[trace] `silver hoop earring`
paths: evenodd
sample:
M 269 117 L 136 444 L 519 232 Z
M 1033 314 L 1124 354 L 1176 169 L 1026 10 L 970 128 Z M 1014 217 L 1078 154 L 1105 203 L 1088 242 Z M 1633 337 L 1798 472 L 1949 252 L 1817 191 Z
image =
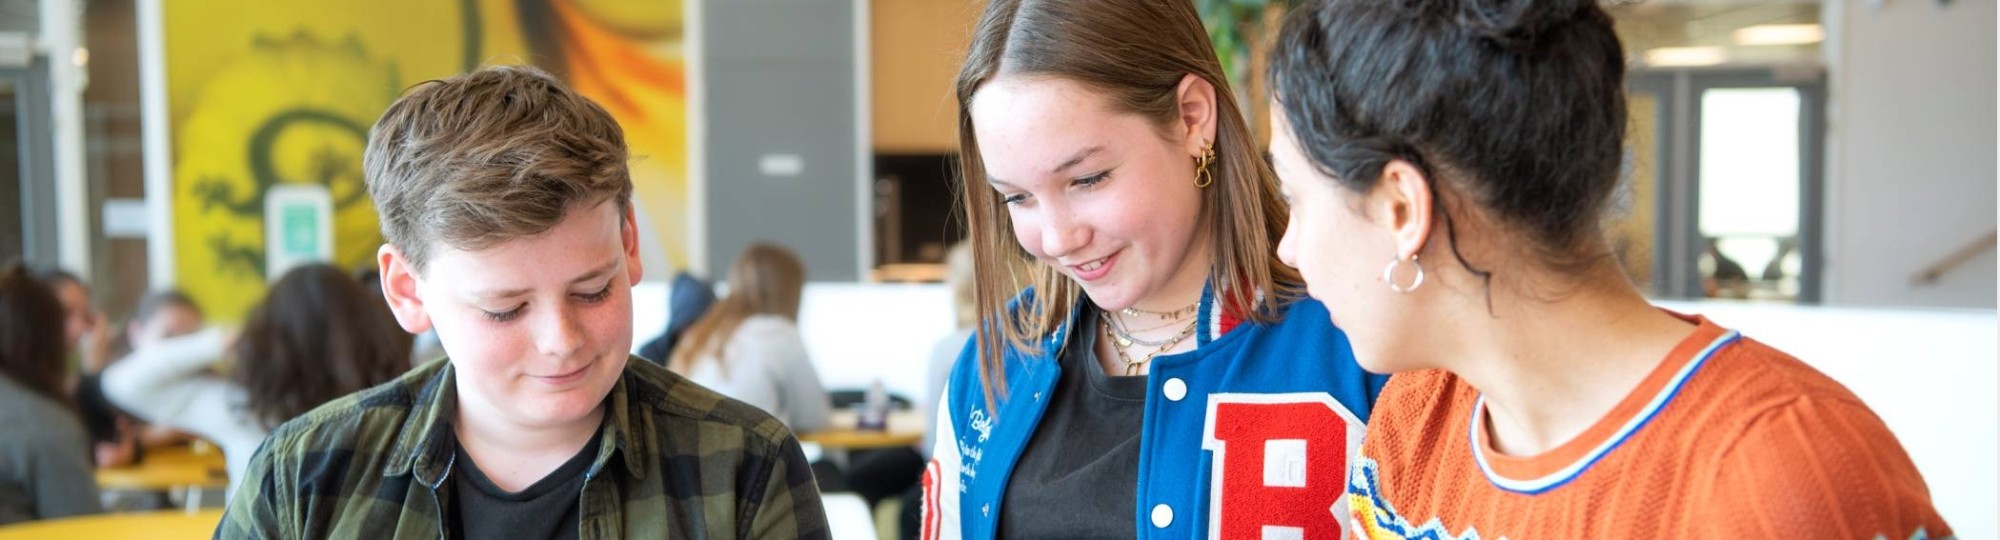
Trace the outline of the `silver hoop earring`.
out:
M 1418 263 L 1417 256 L 1413 255 L 1407 260 L 1416 271 L 1414 279 L 1407 287 L 1399 286 L 1394 279 L 1394 273 L 1403 261 L 1400 257 L 1393 257 L 1384 270 L 1382 278 L 1390 290 L 1399 293 L 1407 294 L 1416 290 L 1424 283 L 1425 275 L 1423 267 Z

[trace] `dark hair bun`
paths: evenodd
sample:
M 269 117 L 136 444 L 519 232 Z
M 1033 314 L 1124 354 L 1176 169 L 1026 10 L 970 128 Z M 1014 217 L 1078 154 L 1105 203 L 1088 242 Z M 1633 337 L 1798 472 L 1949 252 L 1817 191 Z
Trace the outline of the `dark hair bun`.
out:
M 1421 2 L 1452 10 L 1453 19 L 1466 30 L 1508 50 L 1527 51 L 1535 49 L 1564 26 L 1597 13 L 1597 0 L 1456 0 L 1434 1 L 1416 0 Z
M 1332 0 L 1304 7 L 1287 21 L 1271 57 L 1272 88 L 1302 150 L 1319 171 L 1345 187 L 1361 193 L 1375 186 L 1386 163 L 1400 159 L 1447 178 L 1436 183 L 1466 196 L 1462 199 L 1519 228 L 1552 263 L 1589 255 L 1603 207 L 1618 182 L 1626 126 L 1625 57 L 1609 15 L 1593 0 Z M 1449 238 L 1451 212 L 1441 210 Z

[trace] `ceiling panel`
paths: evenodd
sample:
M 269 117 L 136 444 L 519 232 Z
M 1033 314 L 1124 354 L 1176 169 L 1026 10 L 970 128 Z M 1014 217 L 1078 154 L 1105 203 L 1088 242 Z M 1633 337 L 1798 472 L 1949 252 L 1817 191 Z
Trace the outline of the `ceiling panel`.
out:
M 1731 65 L 1760 64 L 1816 64 L 1821 62 L 1818 44 L 1745 46 L 1735 43 L 1735 30 L 1752 26 L 1778 24 L 1819 24 L 1821 5 L 1816 2 L 1781 1 L 1650 0 L 1646 2 L 1614 5 L 1609 10 L 1617 21 L 1617 29 L 1628 53 L 1635 58 L 1643 58 L 1645 51 L 1667 47 L 1720 47 Z

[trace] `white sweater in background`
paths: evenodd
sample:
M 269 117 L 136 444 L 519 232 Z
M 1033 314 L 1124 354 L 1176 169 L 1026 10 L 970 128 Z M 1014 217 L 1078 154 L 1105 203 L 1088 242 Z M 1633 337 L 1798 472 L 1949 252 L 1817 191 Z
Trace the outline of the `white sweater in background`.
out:
M 208 368 L 226 353 L 225 336 L 220 329 L 211 328 L 190 335 L 167 339 L 155 345 L 137 350 L 106 368 L 102 375 L 102 386 L 107 399 L 125 411 L 151 424 L 169 427 L 196 435 L 219 446 L 227 464 L 230 494 L 234 492 L 251 457 L 269 431 L 253 419 L 245 404 L 247 398 L 244 389 L 235 383 L 209 372 Z
M 722 394 L 765 410 L 781 420 L 797 434 L 825 429 L 830 422 L 829 397 L 806 350 L 801 334 L 793 322 L 779 316 L 757 315 L 745 319 L 724 344 L 720 363 L 713 353 L 696 358 L 687 374 L 689 379 Z

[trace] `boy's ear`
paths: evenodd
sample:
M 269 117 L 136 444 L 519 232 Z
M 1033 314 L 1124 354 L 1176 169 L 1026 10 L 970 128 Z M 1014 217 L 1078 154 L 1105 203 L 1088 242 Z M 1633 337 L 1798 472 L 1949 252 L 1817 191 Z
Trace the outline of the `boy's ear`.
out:
M 412 334 L 420 334 L 431 329 L 431 324 L 422 299 L 418 292 L 416 271 L 409 260 L 397 246 L 385 243 L 378 250 L 379 273 L 382 291 L 393 314 L 402 328 Z
M 636 207 L 629 204 L 625 210 L 621 227 L 621 239 L 625 257 L 629 284 L 637 284 L 643 278 L 643 270 L 639 253 L 639 243 L 637 229 L 639 225 L 636 219 Z

